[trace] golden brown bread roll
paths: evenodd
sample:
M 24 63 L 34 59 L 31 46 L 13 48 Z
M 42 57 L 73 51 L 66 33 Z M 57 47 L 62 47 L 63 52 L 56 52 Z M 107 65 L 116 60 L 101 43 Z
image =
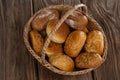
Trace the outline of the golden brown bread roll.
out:
M 62 70 L 67 71 L 72 71 L 74 68 L 74 63 L 72 59 L 68 56 L 63 54 L 61 54 L 59 55 L 52 56 L 49 58 L 49 62 L 54 66 Z
M 100 55 L 95 53 L 91 53 L 83 52 L 85 53 L 80 53 L 80 54 L 77 58 L 76 56 L 75 63 L 76 67 L 79 68 L 94 68 L 100 66 L 102 62 L 102 59 Z
M 41 35 L 39 34 L 40 33 L 34 30 L 32 30 L 30 31 L 30 35 L 32 46 L 33 48 L 36 53 L 40 53 L 42 49 L 44 42 L 43 44 L 43 39 Z
M 71 32 L 67 38 L 65 43 L 64 48 L 65 53 L 71 57 L 75 57 L 78 56 L 78 55 L 82 49 L 83 46 L 86 40 L 86 33 L 82 31 L 77 30 L 72 32 Z
M 55 19 L 59 19 L 59 14 L 57 10 L 50 9 L 48 10 L 41 11 L 41 13 L 37 15 L 34 19 L 31 24 L 33 29 L 40 31 L 46 28 L 46 26 L 45 26 L 49 20 Z
M 64 43 L 67 37 L 70 32 L 69 26 L 65 23 L 63 23 L 53 36 L 52 39 L 53 42 L 60 43 Z M 48 36 L 50 33 L 51 32 L 58 21 L 59 20 L 53 20 L 49 21 L 49 23 L 47 25 L 46 32 Z
M 48 57 L 55 55 L 59 55 L 58 54 L 63 52 L 62 45 L 63 44 L 56 43 L 51 41 L 47 49 L 46 48 L 46 53 Z
M 98 53 L 101 55 L 103 55 L 104 43 L 103 35 L 102 32 L 95 30 L 93 32 L 92 30 L 89 34 L 88 32 L 88 36 L 85 44 L 85 49 L 87 52 L 91 52 Z
M 71 27 L 74 29 L 81 30 L 85 32 L 88 32 L 87 28 L 88 20 L 87 18 L 82 12 L 78 11 L 74 11 L 67 19 L 65 22 Z M 68 10 L 63 10 L 62 14 L 63 14 Z

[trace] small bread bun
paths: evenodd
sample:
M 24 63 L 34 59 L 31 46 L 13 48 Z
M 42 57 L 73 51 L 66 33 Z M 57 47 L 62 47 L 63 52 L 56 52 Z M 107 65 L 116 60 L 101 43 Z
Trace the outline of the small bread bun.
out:
M 68 56 L 63 54 L 58 55 L 52 56 L 49 58 L 49 62 L 54 66 L 64 71 L 72 71 L 74 68 L 74 63 L 72 59 Z
M 65 53 L 71 57 L 73 57 L 73 58 L 78 56 L 81 50 L 82 50 L 82 46 L 83 47 L 86 40 L 86 33 L 82 31 L 77 30 L 72 32 L 71 32 L 67 38 L 65 43 L 64 48 Z
M 69 26 L 65 23 L 63 23 L 53 36 L 52 39 L 53 42 L 60 43 L 64 43 L 67 37 L 70 32 Z M 50 33 L 54 28 L 54 27 L 58 21 L 59 20 L 53 20 L 49 21 L 49 23 L 47 25 L 46 32 L 48 36 Z
M 87 52 L 91 52 L 98 53 L 101 55 L 103 55 L 104 43 L 104 38 L 102 32 L 95 30 L 93 32 L 92 30 L 89 34 L 88 32 L 88 36 L 85 44 L 85 49 Z
M 59 55 L 58 54 L 63 52 L 62 45 L 63 44 L 55 43 L 51 41 L 47 49 L 46 48 L 46 53 L 48 57 L 55 55 Z
M 41 52 L 44 42 L 43 44 L 43 39 L 41 35 L 39 34 L 40 33 L 34 30 L 31 30 L 30 33 L 30 35 L 32 46 L 35 52 L 39 54 Z
M 100 66 L 102 62 L 102 59 L 100 55 L 95 53 L 90 53 L 84 52 L 86 53 L 80 53 L 80 54 L 77 58 L 76 56 L 75 63 L 77 68 L 94 68 Z
M 66 20 L 65 22 L 71 27 L 74 29 L 81 30 L 85 32 L 88 32 L 87 28 L 88 20 L 87 18 L 82 12 L 78 11 L 74 11 Z M 64 14 L 67 10 L 68 9 L 64 10 L 63 10 L 62 14 Z
M 48 10 L 41 11 L 41 13 L 37 15 L 34 19 L 31 24 L 33 29 L 39 31 L 40 31 L 46 28 L 46 26 L 45 26 L 49 20 L 55 19 L 59 19 L 59 14 L 57 10 L 50 9 Z

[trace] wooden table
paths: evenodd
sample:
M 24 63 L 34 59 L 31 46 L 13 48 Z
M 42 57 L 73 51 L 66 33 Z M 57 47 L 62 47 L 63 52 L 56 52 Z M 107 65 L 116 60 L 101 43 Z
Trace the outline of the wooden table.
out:
M 120 0 L 0 0 L 0 80 L 120 80 L 120 23 L 120 9 L 119 11 L 120 5 Z M 39 62 L 35 60 L 27 50 L 24 44 L 23 39 L 23 32 L 24 26 L 25 24 L 32 15 L 37 11 L 42 8 L 50 5 L 63 4 L 67 4 L 71 5 L 80 4 L 78 3 L 83 3 L 87 5 L 89 10 L 89 12 L 98 22 L 101 25 L 107 36 L 108 42 L 108 54 L 107 59 L 103 65 L 97 69 L 93 71 L 83 75 L 73 76 L 64 76 L 57 74 L 54 73 L 45 68 L 39 64 Z

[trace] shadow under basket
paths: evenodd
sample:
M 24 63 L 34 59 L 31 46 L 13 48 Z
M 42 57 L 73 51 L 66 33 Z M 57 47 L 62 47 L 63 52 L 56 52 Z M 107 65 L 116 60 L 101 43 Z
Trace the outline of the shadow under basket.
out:
M 97 67 L 95 68 L 83 69 L 76 71 L 78 70 L 69 72 L 66 71 L 63 71 L 53 66 L 46 60 L 45 56 L 46 56 L 43 50 L 42 54 L 40 56 L 35 53 L 30 44 L 29 37 L 29 33 L 31 29 L 31 26 L 30 26 L 33 19 L 42 11 L 48 9 L 55 9 L 59 11 L 60 11 L 67 8 L 70 9 L 67 13 L 66 11 L 66 14 L 62 17 L 58 23 L 60 23 L 54 27 L 56 27 L 60 26 L 61 23 L 62 25 L 62 21 L 63 23 L 65 19 L 75 10 L 77 10 L 77 8 L 82 7 L 83 7 L 83 11 L 82 11 L 87 17 L 89 22 L 88 23 L 88 27 L 89 25 L 88 30 L 90 31 L 94 30 L 98 30 L 102 32 L 104 36 L 104 51 L 102 57 L 103 61 L 102 59 L 102 64 L 105 60 L 107 55 L 107 40 L 102 28 L 97 22 L 98 21 L 96 21 L 90 16 L 89 15 L 87 12 L 87 7 L 83 4 L 79 4 L 81 5 L 78 5 L 74 7 L 67 5 L 56 5 L 47 7 L 40 10 L 33 15 L 29 20 L 25 26 L 24 30 L 24 34 L 23 36 L 25 44 L 28 50 L 32 55 L 32 56 L 40 62 L 43 66 L 52 71 L 59 74 L 66 75 L 79 75 L 84 74 L 93 70 L 97 68 Z M 45 43 L 44 46 L 46 45 Z

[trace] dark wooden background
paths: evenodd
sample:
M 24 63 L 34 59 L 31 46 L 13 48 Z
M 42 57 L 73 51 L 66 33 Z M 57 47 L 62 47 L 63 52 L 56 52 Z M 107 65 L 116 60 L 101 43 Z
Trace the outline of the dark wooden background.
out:
M 120 9 L 119 11 L 120 5 L 120 0 L 0 0 L 0 80 L 120 80 L 120 23 Z M 24 26 L 25 24 L 32 15 L 37 11 L 42 8 L 50 5 L 63 4 L 68 4 L 73 6 L 74 5 L 79 3 L 83 3 L 87 5 L 89 10 L 89 12 L 98 22 L 101 25 L 107 36 L 108 42 L 108 54 L 107 59 L 103 65 L 97 69 L 89 73 L 83 75 L 73 76 L 64 76 L 57 74 L 54 73 L 48 70 L 42 66 L 30 55 L 25 46 L 23 40 L 23 32 Z

